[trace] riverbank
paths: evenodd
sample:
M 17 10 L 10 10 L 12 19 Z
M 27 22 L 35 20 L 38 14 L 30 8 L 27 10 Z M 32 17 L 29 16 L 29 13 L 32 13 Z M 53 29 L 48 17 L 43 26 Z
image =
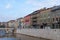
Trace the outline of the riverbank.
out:
M 59 33 L 60 29 L 17 29 L 16 33 L 18 33 L 31 36 L 44 38 L 49 39 L 55 40 L 59 40 L 60 38 L 60 31 Z
M 2 39 L 5 40 L 3 39 L 8 40 L 14 40 L 12 39 L 17 40 L 50 40 L 48 39 L 41 38 L 30 36 L 22 34 L 18 34 L 14 33 L 16 34 L 7 33 L 5 36 L 0 38 L 2 40 Z
M 23 34 L 16 34 L 16 36 L 19 40 L 20 37 L 20 40 L 51 40 L 49 39 L 41 38 L 39 37 L 31 36 Z

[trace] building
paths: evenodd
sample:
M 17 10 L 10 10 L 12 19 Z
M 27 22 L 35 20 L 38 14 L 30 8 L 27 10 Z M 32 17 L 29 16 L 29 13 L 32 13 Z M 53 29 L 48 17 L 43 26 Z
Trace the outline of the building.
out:
M 60 6 L 54 6 L 53 8 L 52 6 L 51 14 L 50 15 L 52 20 L 51 21 L 51 28 L 53 29 L 57 29 L 55 28 L 60 29 Z
M 8 22 L 8 28 L 17 28 L 18 26 L 18 24 L 16 20 L 11 20 L 9 21 Z
M 31 14 L 30 14 L 24 17 L 24 26 L 25 24 L 24 28 L 31 28 Z
M 49 28 L 53 29 L 60 28 L 60 20 L 59 22 L 60 18 L 60 6 L 53 6 L 55 7 L 48 8 L 40 12 L 40 16 L 38 13 L 39 17 L 38 19 L 41 20 L 37 22 L 40 22 L 39 26 L 40 24 L 40 28 Z
M 8 23 L 7 22 L 3 22 L 3 24 L 5 27 L 6 29 L 8 27 Z
M 50 13 L 51 9 L 52 8 L 44 8 L 33 12 L 31 15 L 31 26 L 34 28 L 44 28 L 48 26 L 49 26 L 50 20 L 50 15 L 51 11 Z
M 18 24 L 16 20 L 12 20 L 8 21 L 8 27 L 6 27 L 11 29 L 7 29 L 7 33 L 15 33 L 17 28 L 18 28 Z M 12 28 L 13 28 L 13 29 L 12 30 Z
M 6 22 L 0 22 L 0 29 L 1 27 L 0 32 L 6 33 L 7 31 L 6 27 L 7 28 L 8 27 L 8 23 Z M 1 35 L 2 35 L 2 34 L 1 33 Z
M 50 28 L 59 28 L 60 24 L 60 12 L 59 14 L 60 10 L 60 6 L 56 6 L 49 8 L 45 8 L 38 10 L 35 11 L 28 15 L 23 18 L 21 18 L 17 19 L 19 26 L 19 27 L 24 28 L 39 28 L 43 29 L 47 28 L 51 29 Z M 57 22 L 57 23 L 56 24 L 56 22 Z M 57 26 L 58 26 L 59 27 L 57 27 Z
M 38 20 L 36 19 L 38 19 L 38 15 L 36 14 L 40 13 L 40 10 L 36 10 L 38 11 L 33 11 L 35 12 L 31 13 L 31 24 L 32 28 L 39 28 Z
M 12 20 L 8 22 L 9 27 L 15 27 L 15 26 L 19 28 L 39 28 L 43 29 L 47 28 L 51 29 L 49 28 L 60 28 L 59 25 L 60 27 L 60 12 L 59 14 L 60 10 L 60 6 L 56 6 L 49 8 L 45 8 L 37 10 L 28 15 L 23 18 L 18 18 L 17 21 Z
M 18 28 L 24 28 L 24 18 L 18 18 L 17 20 L 18 24 Z
M 39 15 L 38 18 L 39 16 L 38 21 L 40 28 L 44 29 L 42 28 L 46 28 L 50 26 L 50 19 L 51 21 L 50 17 L 51 11 L 50 13 L 51 9 L 52 8 L 46 8 L 48 9 L 45 8 L 39 11 L 41 12 L 37 15 Z
M 7 28 L 8 26 L 7 22 L 0 22 L 0 28 Z

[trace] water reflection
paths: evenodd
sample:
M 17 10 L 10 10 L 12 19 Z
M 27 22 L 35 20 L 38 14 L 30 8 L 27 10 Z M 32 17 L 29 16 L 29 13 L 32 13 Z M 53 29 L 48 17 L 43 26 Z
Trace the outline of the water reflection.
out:
M 13 34 L 6 34 L 6 31 L 4 30 L 0 30 L 0 40 L 16 40 L 18 39 L 14 37 L 17 37 Z
M 0 38 L 0 40 L 18 40 L 15 38 Z
M 6 32 L 4 30 L 0 30 L 0 36 L 4 36 Z

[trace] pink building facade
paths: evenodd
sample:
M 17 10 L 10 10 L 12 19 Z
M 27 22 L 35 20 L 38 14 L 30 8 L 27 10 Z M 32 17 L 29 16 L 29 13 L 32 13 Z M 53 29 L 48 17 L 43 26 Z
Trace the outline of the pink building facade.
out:
M 23 28 L 30 28 L 31 26 L 31 15 L 28 15 L 24 17 L 24 21 L 25 27 Z

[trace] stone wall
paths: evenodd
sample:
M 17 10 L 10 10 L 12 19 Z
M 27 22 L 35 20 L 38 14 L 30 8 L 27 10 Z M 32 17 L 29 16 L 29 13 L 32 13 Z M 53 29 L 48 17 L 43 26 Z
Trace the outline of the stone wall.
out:
M 45 38 L 50 39 L 59 40 L 60 38 L 60 29 L 17 29 L 16 33 L 18 33 L 28 35 L 32 36 Z

